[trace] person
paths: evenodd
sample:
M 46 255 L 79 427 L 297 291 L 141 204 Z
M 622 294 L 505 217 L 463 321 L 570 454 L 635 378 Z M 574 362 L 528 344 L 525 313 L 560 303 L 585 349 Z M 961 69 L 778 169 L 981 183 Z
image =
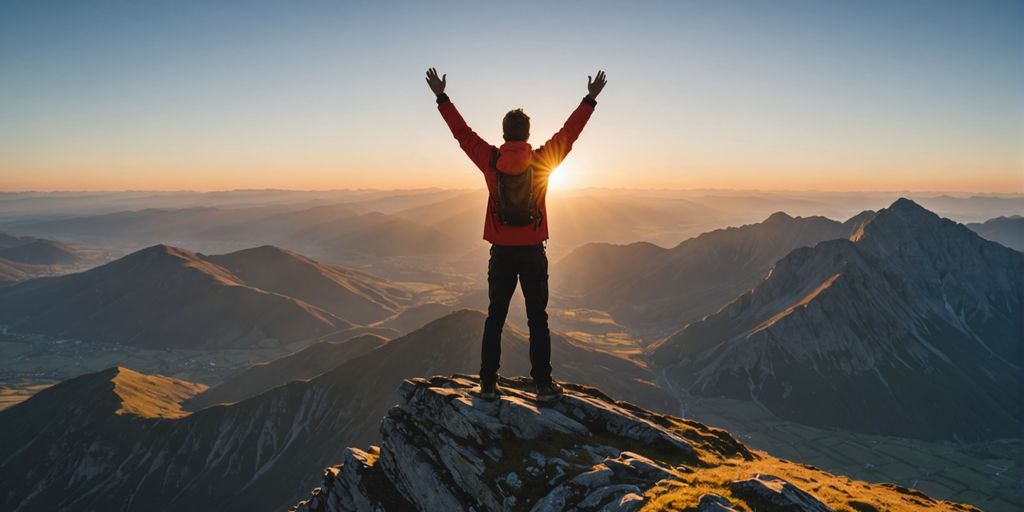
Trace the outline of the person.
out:
M 549 176 L 567 156 L 595 109 L 597 97 L 606 85 L 605 71 L 599 71 L 595 77 L 588 76 L 588 92 L 559 131 L 536 150 L 529 144 L 530 118 L 520 109 L 509 111 L 502 121 L 504 143 L 499 148 L 487 143 L 469 127 L 445 92 L 446 74 L 439 77 L 435 67 L 427 71 L 426 81 L 436 97 L 438 110 L 462 149 L 483 174 L 488 191 L 483 238 L 491 244 L 487 278 L 489 303 L 481 344 L 480 397 L 489 400 L 497 399 L 500 393 L 497 382 L 501 350 L 500 340 L 510 301 L 518 281 L 522 287 L 528 319 L 531 372 L 538 402 L 545 405 L 562 397 L 561 387 L 552 379 L 550 361 L 551 341 L 546 310 L 548 299 L 548 263 L 545 247 L 549 234 L 545 199 Z M 526 183 L 526 193 L 514 192 L 519 182 Z

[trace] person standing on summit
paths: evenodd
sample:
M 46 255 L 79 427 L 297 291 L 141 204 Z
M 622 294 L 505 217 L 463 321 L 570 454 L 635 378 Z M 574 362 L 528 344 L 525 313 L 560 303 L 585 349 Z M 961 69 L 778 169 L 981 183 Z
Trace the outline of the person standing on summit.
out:
M 510 302 L 518 281 L 522 285 L 529 325 L 529 353 L 537 401 L 542 404 L 558 400 L 562 395 L 561 387 L 552 379 L 550 360 L 551 341 L 546 310 L 548 299 L 548 262 L 544 246 L 549 234 L 545 199 L 549 176 L 566 157 L 596 107 L 596 99 L 606 84 L 605 72 L 599 71 L 595 77 L 588 77 L 588 92 L 560 130 L 536 150 L 529 144 L 530 118 L 520 109 L 509 111 L 502 121 L 504 143 L 499 148 L 487 143 L 469 127 L 445 92 L 446 74 L 439 77 L 435 68 L 427 70 L 426 81 L 435 95 L 439 111 L 462 149 L 483 173 L 488 192 L 483 238 L 492 244 L 488 269 L 488 291 L 489 303 L 482 341 L 480 377 L 482 399 L 493 400 L 500 396 L 497 381 L 501 350 L 500 341 Z

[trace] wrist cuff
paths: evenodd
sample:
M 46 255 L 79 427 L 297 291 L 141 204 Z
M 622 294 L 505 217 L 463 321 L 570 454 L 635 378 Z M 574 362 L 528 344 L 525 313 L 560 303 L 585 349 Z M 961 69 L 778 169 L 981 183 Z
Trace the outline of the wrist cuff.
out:
M 442 93 L 438 95 L 437 96 L 436 101 L 438 105 L 440 105 L 451 100 L 449 98 L 446 93 Z
M 596 107 L 597 101 L 593 98 L 592 98 L 589 94 L 584 97 L 582 101 L 588 104 L 592 107 Z

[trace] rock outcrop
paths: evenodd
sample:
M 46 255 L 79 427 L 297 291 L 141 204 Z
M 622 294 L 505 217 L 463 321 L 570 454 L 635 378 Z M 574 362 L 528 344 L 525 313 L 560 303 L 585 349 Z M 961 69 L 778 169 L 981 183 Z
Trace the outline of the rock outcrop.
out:
M 594 388 L 565 383 L 566 396 L 549 407 L 536 406 L 528 379 L 501 379 L 502 398 L 495 402 L 482 401 L 476 394 L 477 382 L 471 377 L 458 375 L 450 377 L 416 378 L 402 383 L 399 404 L 391 409 L 381 422 L 382 445 L 364 450 L 348 448 L 340 465 L 326 469 L 322 486 L 291 509 L 296 512 L 439 510 L 619 511 L 652 510 L 792 510 L 823 511 L 849 509 L 851 500 L 878 510 L 909 509 L 972 510 L 967 506 L 932 500 L 912 490 L 857 482 L 750 450 L 726 432 L 692 421 L 655 413 L 610 398 Z

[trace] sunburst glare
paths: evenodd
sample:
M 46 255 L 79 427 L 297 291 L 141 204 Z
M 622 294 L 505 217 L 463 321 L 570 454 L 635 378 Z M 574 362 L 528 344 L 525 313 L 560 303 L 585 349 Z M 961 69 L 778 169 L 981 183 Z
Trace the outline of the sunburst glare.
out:
M 574 173 L 573 167 L 564 163 L 553 170 L 549 178 L 548 189 L 561 190 L 568 188 Z

